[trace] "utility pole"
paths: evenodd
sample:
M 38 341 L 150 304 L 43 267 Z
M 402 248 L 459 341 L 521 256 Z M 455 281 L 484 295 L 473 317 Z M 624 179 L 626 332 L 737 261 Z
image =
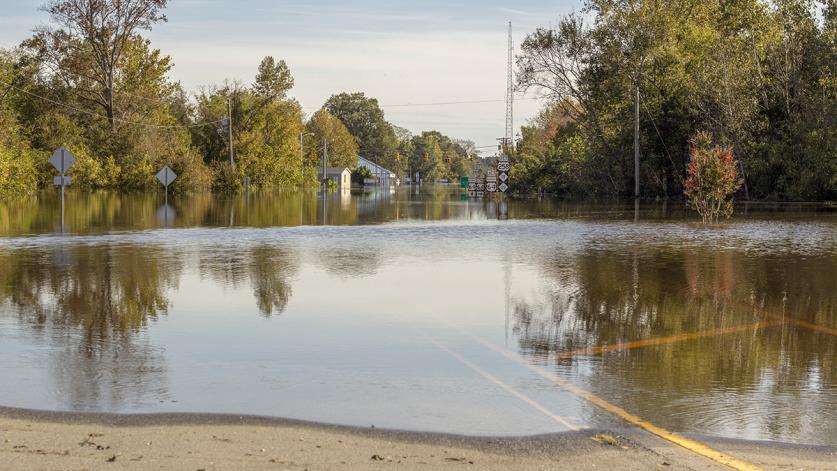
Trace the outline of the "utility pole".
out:
M 514 120 L 513 116 L 514 104 L 514 75 L 513 62 L 514 50 L 512 30 L 512 24 L 509 20 L 508 29 L 508 53 L 507 76 L 506 103 L 506 117 L 505 144 L 508 146 L 513 146 L 514 132 Z M 506 149 L 507 154 L 511 157 L 511 149 Z
M 640 128 L 640 99 L 639 82 L 636 80 L 635 85 L 634 122 L 634 148 L 635 192 L 635 197 L 637 200 L 640 196 L 640 140 L 639 136 Z
M 325 182 L 327 178 L 327 141 L 325 137 L 323 139 L 323 148 L 322 171 L 322 178 L 323 188 L 325 191 Z
M 235 165 L 234 160 L 233 142 L 232 125 L 233 127 L 231 106 L 232 104 L 232 97 L 228 97 L 228 132 L 229 144 L 230 162 L 233 169 Z

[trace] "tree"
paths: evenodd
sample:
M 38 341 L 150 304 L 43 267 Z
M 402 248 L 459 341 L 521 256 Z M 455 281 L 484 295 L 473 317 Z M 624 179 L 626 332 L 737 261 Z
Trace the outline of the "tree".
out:
M 340 119 L 358 143 L 360 155 L 375 161 L 384 161 L 395 156 L 398 144 L 398 140 L 391 124 L 385 120 L 384 114 L 375 98 L 367 97 L 362 93 L 342 93 L 330 97 L 323 107 L 330 113 Z
M 353 136 L 339 119 L 331 114 L 325 109 L 321 109 L 312 115 L 305 127 L 306 135 L 304 140 L 306 149 L 316 150 L 321 149 L 324 140 L 328 142 L 328 167 L 343 167 L 354 168 L 358 161 L 358 145 Z
M 38 30 L 31 44 L 37 46 L 55 73 L 84 100 L 97 105 L 104 110 L 111 128 L 116 129 L 116 111 L 115 92 L 119 76 L 119 69 L 123 56 L 138 31 L 151 29 L 154 24 L 167 20 L 162 12 L 168 0 L 52 0 L 43 7 L 55 25 Z
M 262 61 L 259 66 L 253 89 L 258 96 L 269 99 L 284 99 L 288 91 L 293 88 L 294 80 L 289 69 L 284 60 L 280 60 L 277 64 L 272 56 L 267 56 Z
M 720 217 L 731 217 L 733 210 L 731 196 L 741 187 L 742 182 L 738 172 L 738 166 L 731 149 L 711 145 L 712 141 L 711 136 L 706 133 L 699 133 L 692 141 L 687 177 L 685 184 L 685 195 L 689 204 L 702 218 L 704 224 L 717 222 Z

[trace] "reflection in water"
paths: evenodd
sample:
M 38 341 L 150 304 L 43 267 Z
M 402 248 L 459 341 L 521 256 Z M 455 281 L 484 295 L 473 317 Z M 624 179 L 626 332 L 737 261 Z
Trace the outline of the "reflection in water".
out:
M 837 433 L 837 345 L 833 335 L 791 325 L 746 329 L 593 355 L 569 355 L 578 350 L 754 324 L 785 315 L 825 327 L 837 328 L 837 217 L 821 208 L 776 213 L 750 207 L 746 218 L 719 228 L 702 228 L 682 219 L 682 208 L 617 203 L 582 205 L 549 201 L 464 201 L 459 191 L 426 187 L 356 194 L 304 192 L 271 195 L 255 192 L 245 198 L 198 195 L 171 200 L 178 217 L 158 220 L 159 195 L 68 194 L 67 226 L 73 237 L 55 235 L 54 198 L 0 204 L 0 363 L 5 384 L 0 384 L 3 405 L 126 412 L 192 411 L 290 415 L 306 419 L 469 433 L 475 429 L 488 434 L 551 432 L 555 426 L 462 367 L 416 333 L 427 332 L 508 384 L 515 384 L 556 412 L 590 425 L 612 425 L 600 410 L 570 398 L 464 339 L 456 328 L 499 344 L 505 334 L 514 351 L 642 417 L 672 430 L 728 436 L 832 444 Z M 440 316 L 451 325 L 433 323 Z
M 50 344 L 50 375 L 63 402 L 75 408 L 84 409 L 95 403 L 106 409 L 118 409 L 130 403 L 160 399 L 165 396 L 165 360 L 160 351 L 142 342 L 142 331 L 148 323 L 167 313 L 170 306 L 166 291 L 177 289 L 182 270 L 182 261 L 156 248 L 116 247 L 61 246 L 53 250 L 8 251 L 0 253 L 0 305 L 5 305 L 41 338 Z
M 523 354 L 552 365 L 561 375 L 581 368 L 590 370 L 585 380 L 595 392 L 654 422 L 678 430 L 739 436 L 742 430 L 759 429 L 765 438 L 787 440 L 816 433 L 837 434 L 837 344 L 833 336 L 804 329 L 781 326 L 716 335 L 590 357 L 558 355 L 587 348 L 751 324 L 783 315 L 825 326 L 837 326 L 837 293 L 832 282 L 837 271 L 837 257 L 832 252 L 809 258 L 779 253 L 757 258 L 746 253 L 707 246 L 691 249 L 650 247 L 638 243 L 628 250 L 583 249 L 572 259 L 542 259 L 540 268 L 549 279 L 549 288 L 539 296 L 513 299 L 514 331 Z
M 263 315 L 268 317 L 274 314 L 281 314 L 286 308 L 292 292 L 292 288 L 289 279 L 294 275 L 298 268 L 299 262 L 296 255 L 291 251 L 286 249 L 267 246 L 260 246 L 253 249 L 250 256 L 250 281 L 259 310 Z

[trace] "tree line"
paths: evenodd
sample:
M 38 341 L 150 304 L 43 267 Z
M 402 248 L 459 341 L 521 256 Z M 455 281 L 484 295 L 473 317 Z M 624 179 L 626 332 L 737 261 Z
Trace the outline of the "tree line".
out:
M 643 197 L 682 197 L 690 156 L 689 142 L 700 133 L 708 133 L 716 144 L 733 150 L 743 182 L 738 195 L 744 199 L 837 200 L 837 1 L 789 0 L 587 0 L 582 11 L 560 18 L 555 27 L 537 29 L 526 37 L 517 60 L 519 90 L 538 89 L 550 101 L 540 114 L 523 127 L 516 147 L 512 182 L 519 193 L 540 191 L 569 196 L 633 196 L 634 172 L 634 100 L 639 90 L 641 165 L 639 178 Z
M 322 159 L 323 140 L 328 141 L 328 165 L 355 168 L 359 154 L 403 176 L 410 170 L 431 178 L 453 178 L 466 172 L 475 153 L 472 144 L 452 139 L 434 131 L 415 136 L 387 121 L 376 99 L 361 93 L 334 94 L 320 109 L 307 119 L 298 101 L 288 96 L 295 83 L 288 64 L 269 55 L 261 61 L 253 84 L 232 80 L 205 87 L 191 95 L 169 76 L 174 62 L 142 35 L 165 21 L 166 0 L 52 0 L 42 7 L 51 20 L 16 47 L 0 50 L 0 181 L 0 196 L 26 195 L 50 185 L 53 173 L 46 159 L 58 146 L 66 146 L 78 159 L 70 173 L 74 186 L 89 189 L 143 190 L 155 187 L 154 173 L 167 164 L 179 175 L 173 189 L 178 192 L 209 187 L 219 191 L 238 191 L 246 175 L 257 188 L 314 185 Z M 235 153 L 230 159 L 230 138 Z

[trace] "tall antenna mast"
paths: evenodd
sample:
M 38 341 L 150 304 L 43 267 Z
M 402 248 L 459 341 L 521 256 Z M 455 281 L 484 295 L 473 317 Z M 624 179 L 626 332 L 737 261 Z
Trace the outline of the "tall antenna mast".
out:
M 514 100 L 514 87 L 513 64 L 513 53 L 512 22 L 509 20 L 508 29 L 508 59 L 507 80 L 506 103 L 506 116 L 505 145 L 512 149 L 514 143 L 513 139 L 514 135 L 513 110 Z

